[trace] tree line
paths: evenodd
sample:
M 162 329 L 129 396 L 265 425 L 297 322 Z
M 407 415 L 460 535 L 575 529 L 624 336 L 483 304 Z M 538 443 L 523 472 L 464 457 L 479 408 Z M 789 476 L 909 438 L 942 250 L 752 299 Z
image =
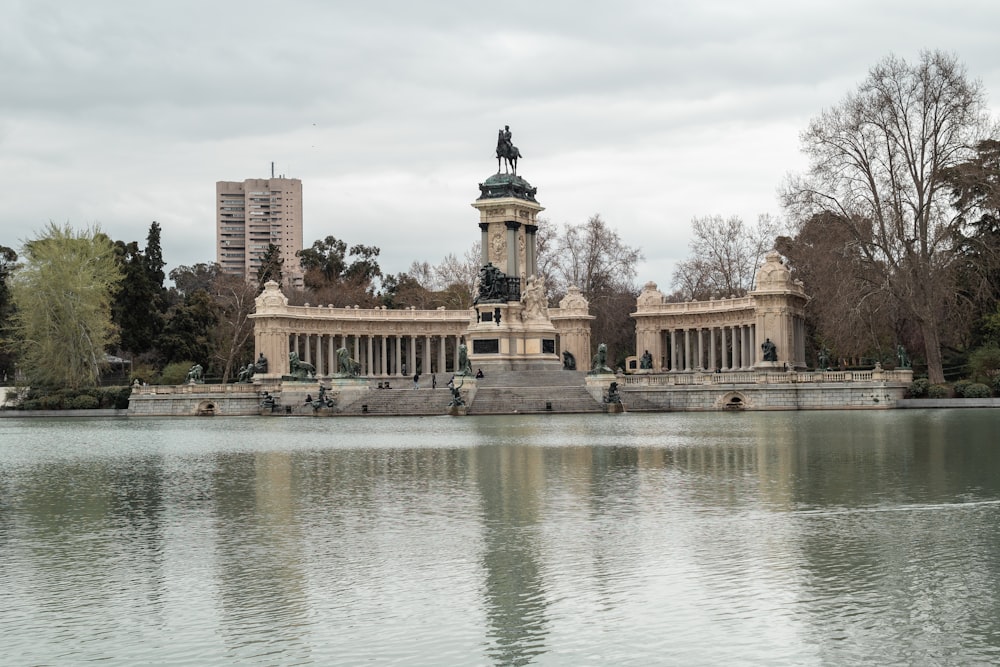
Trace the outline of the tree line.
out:
M 800 136 L 809 164 L 806 173 L 790 176 L 780 189 L 784 217 L 762 215 L 751 224 L 736 216 L 710 215 L 693 219 L 690 257 L 677 263 L 668 300 L 683 301 L 744 295 L 753 288 L 754 275 L 768 250 L 777 249 L 811 298 L 806 307 L 809 359 L 823 350 L 844 363 L 879 362 L 892 365 L 901 346 L 933 384 L 965 375 L 1000 383 L 1000 131 L 988 115 L 983 88 L 951 53 L 923 52 L 915 63 L 891 56 L 876 64 L 856 89 L 812 120 Z M 15 363 L 36 382 L 73 386 L 94 383 L 106 351 L 132 359 L 134 374 L 166 382 L 181 381 L 189 363 L 199 362 L 224 382 L 253 358 L 251 319 L 255 297 L 268 279 L 280 280 L 286 272 L 277 247 L 269 246 L 255 281 L 224 274 L 214 262 L 178 267 L 169 273 L 174 287 L 165 287 L 159 225 L 153 222 L 143 248 L 136 242 L 112 241 L 97 228 L 80 231 L 52 225 L 24 244 L 21 258 L 13 249 L 0 247 L 0 371 L 12 377 Z M 460 256 L 450 254 L 436 264 L 415 260 L 405 272 L 384 273 L 378 262 L 380 248 L 326 236 L 297 254 L 304 286 L 286 290 L 291 304 L 430 309 L 471 307 L 480 260 L 478 242 Z M 553 307 L 573 284 L 591 301 L 593 342 L 605 342 L 615 367 L 634 352 L 635 278 L 642 251 L 625 243 L 614 228 L 597 215 L 580 224 L 539 224 L 537 260 Z
M 692 259 L 682 261 L 674 275 L 675 299 L 744 294 L 752 285 L 752 272 L 772 245 L 783 255 L 795 279 L 800 280 L 811 298 L 806 307 L 810 359 L 823 349 L 844 362 L 896 364 L 901 347 L 932 384 L 971 376 L 1000 390 L 1000 131 L 988 115 L 983 88 L 951 53 L 925 51 L 912 63 L 891 55 L 871 68 L 866 78 L 840 102 L 814 118 L 800 136 L 809 167 L 805 173 L 790 176 L 779 191 L 786 218 L 778 223 L 765 215 L 752 226 L 737 218 L 711 217 L 693 220 Z
M 132 379 L 170 384 L 181 383 L 192 364 L 201 364 L 209 377 L 221 382 L 231 381 L 254 357 L 252 319 L 256 299 L 267 280 L 283 281 L 285 265 L 274 245 L 265 251 L 258 274 L 251 280 L 223 272 L 216 262 L 177 267 L 165 275 L 159 223 L 151 223 L 145 244 L 112 240 L 98 226 L 79 230 L 51 223 L 23 244 L 20 257 L 13 249 L 0 248 L 0 332 L 3 337 L 0 370 L 10 382 L 18 368 L 33 386 L 78 389 L 97 385 L 110 354 L 130 361 Z M 299 252 L 296 257 L 305 285 L 283 288 L 291 304 L 427 309 L 472 307 L 481 253 L 477 242 L 461 257 L 449 253 L 437 266 L 415 260 L 407 271 L 394 274 L 384 273 L 378 261 L 380 248 L 326 236 Z M 629 246 L 597 215 L 583 225 L 554 230 L 545 225 L 539 258 L 545 269 L 551 305 L 556 305 L 570 284 L 581 286 L 597 314 L 595 333 L 624 359 L 634 345 L 634 327 L 627 316 L 638 293 L 633 283 L 641 252 Z

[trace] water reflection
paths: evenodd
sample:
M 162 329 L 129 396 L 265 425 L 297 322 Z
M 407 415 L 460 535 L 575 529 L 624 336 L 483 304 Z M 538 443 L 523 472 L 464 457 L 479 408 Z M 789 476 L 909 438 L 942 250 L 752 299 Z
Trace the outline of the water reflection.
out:
M 354 664 L 373 660 L 406 665 L 471 664 L 857 664 L 996 663 L 1000 653 L 1000 435 L 993 411 L 929 412 L 887 412 L 366 420 L 135 420 L 107 422 L 2 421 L 0 444 L 0 584 L 10 601 L 0 609 L 6 651 L 30 664 L 181 662 L 203 664 Z

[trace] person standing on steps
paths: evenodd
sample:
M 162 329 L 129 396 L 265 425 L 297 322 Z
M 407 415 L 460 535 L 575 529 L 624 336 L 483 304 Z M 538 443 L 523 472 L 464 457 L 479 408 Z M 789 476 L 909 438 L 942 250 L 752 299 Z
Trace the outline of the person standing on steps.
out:
M 414 376 L 413 379 L 414 383 L 413 388 L 414 390 L 418 389 L 419 378 L 420 376 L 418 371 Z
M 436 374 L 432 374 L 432 389 L 436 389 Z

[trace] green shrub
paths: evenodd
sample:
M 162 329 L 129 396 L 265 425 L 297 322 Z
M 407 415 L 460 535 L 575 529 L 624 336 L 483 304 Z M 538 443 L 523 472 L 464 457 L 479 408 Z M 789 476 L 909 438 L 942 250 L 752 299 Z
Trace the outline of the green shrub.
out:
M 38 399 L 40 407 L 40 409 L 49 410 L 58 410 L 63 409 L 64 396 L 59 393 L 42 396 Z
M 965 389 L 963 396 L 967 398 L 989 398 L 991 395 L 990 387 L 982 383 L 970 383 Z
M 950 394 L 950 390 L 946 385 L 938 384 L 930 385 L 927 389 L 927 397 L 933 399 L 949 398 Z
M 99 400 L 93 396 L 88 394 L 81 394 L 65 402 L 68 409 L 96 409 L 99 405 Z
M 194 363 L 190 361 L 183 361 L 169 364 L 164 367 L 156 381 L 156 384 L 165 385 L 175 385 L 184 384 L 187 380 L 187 375 Z
M 993 345 L 989 345 L 978 348 L 969 355 L 968 363 L 970 374 L 975 381 L 989 384 L 993 380 L 1000 377 L 1000 347 Z
M 909 385 L 907 392 L 910 398 L 922 398 L 926 396 L 930 383 L 926 378 L 918 378 Z
M 110 407 L 121 410 L 129 408 L 129 399 L 132 390 L 129 386 L 117 388 L 116 390 L 109 392 L 110 396 Z
M 953 384 L 953 391 L 957 397 L 964 397 L 966 396 L 965 392 L 970 385 L 974 384 L 972 380 L 967 379 L 963 379 L 958 381 Z

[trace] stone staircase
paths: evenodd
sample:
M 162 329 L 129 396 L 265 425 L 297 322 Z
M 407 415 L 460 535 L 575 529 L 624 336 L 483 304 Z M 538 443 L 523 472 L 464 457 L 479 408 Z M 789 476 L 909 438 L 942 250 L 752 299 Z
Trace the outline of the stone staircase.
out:
M 478 387 L 474 401 L 468 408 L 468 415 L 540 413 L 602 413 L 605 408 L 586 391 L 585 374 L 579 372 L 556 370 L 535 370 L 531 371 L 505 371 L 493 372 L 477 381 Z
M 555 370 L 493 372 L 478 380 L 475 396 L 467 407 L 467 415 L 570 413 L 602 413 L 605 407 L 586 391 L 585 373 Z M 411 383 L 404 378 L 399 381 L 400 388 L 386 389 L 372 389 L 351 403 L 337 407 L 335 413 L 342 415 L 375 415 L 424 416 L 448 414 L 451 392 L 444 384 L 447 378 L 440 382 L 437 389 L 422 386 L 414 391 Z
M 441 385 L 436 389 L 420 387 L 417 391 L 412 389 L 412 382 L 400 381 L 400 385 L 406 388 L 380 389 L 372 389 L 365 395 L 353 402 L 340 408 L 337 413 L 344 415 L 398 415 L 402 416 L 443 415 L 448 413 L 448 406 L 451 400 L 451 391 Z

